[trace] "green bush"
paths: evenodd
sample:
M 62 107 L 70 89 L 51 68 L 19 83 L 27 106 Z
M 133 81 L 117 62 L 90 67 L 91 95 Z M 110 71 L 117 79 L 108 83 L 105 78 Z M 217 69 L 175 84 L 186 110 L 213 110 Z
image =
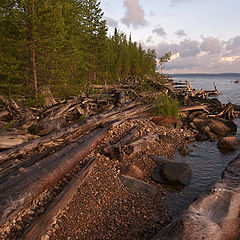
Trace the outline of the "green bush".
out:
M 158 115 L 162 115 L 168 117 L 173 117 L 178 118 L 178 102 L 177 98 L 173 98 L 166 96 L 164 97 L 158 97 L 155 101 L 157 113 Z

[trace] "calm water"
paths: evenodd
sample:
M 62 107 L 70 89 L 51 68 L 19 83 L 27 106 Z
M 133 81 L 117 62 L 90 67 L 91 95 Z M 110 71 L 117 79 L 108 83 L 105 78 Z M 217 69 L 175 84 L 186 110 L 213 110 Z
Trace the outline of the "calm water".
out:
M 200 193 L 217 180 L 221 178 L 221 174 L 228 164 L 240 151 L 229 154 L 221 154 L 216 145 L 216 143 L 206 141 L 204 142 L 196 142 L 188 146 L 191 152 L 188 156 L 181 156 L 180 154 L 176 154 L 174 158 L 176 161 L 189 163 L 192 169 L 192 178 L 190 184 L 182 190 L 170 189 L 166 190 L 166 202 L 169 208 L 170 214 L 173 216 L 177 215 L 191 203 Z M 185 82 L 186 79 L 191 82 L 193 88 L 200 89 L 214 90 L 213 82 L 215 82 L 220 93 L 218 99 L 223 103 L 231 102 L 234 104 L 240 104 L 240 83 L 234 83 L 238 76 L 234 75 L 223 76 L 215 75 L 197 75 L 195 76 L 191 75 L 173 76 L 175 82 Z M 238 117 L 235 121 L 238 126 L 238 131 L 236 135 L 240 139 L 240 120 Z

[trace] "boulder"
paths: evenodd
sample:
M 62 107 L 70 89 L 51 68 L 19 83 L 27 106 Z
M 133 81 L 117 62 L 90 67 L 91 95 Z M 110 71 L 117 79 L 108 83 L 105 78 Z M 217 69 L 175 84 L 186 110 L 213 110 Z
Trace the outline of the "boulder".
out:
M 231 132 L 231 128 L 226 125 L 226 124 L 221 121 L 211 119 L 209 120 L 205 123 L 205 126 L 208 126 L 210 128 L 211 132 L 215 133 L 216 134 L 221 136 L 225 136 Z
M 202 239 L 215 240 L 222 240 L 239 239 L 240 220 L 239 222 L 240 202 L 240 154 L 234 160 L 230 162 L 227 168 L 223 171 L 221 179 L 211 186 L 204 192 L 193 202 L 190 205 L 182 214 L 174 219 L 170 224 L 163 228 L 161 230 L 152 240 L 173 240 L 171 239 L 180 240 L 190 240 L 194 239 L 198 240 Z
M 223 118 L 217 118 L 215 119 L 223 123 L 230 128 L 230 132 L 233 134 L 235 134 L 237 131 L 237 127 L 236 123 L 235 123 L 231 120 L 227 120 Z
M 120 175 L 128 176 L 136 179 L 142 180 L 143 178 L 143 174 L 141 170 L 142 169 L 140 169 L 135 165 L 129 165 L 127 166 L 122 166 L 120 169 Z
M 153 180 L 160 183 L 172 185 L 178 185 L 182 186 L 189 184 L 189 183 L 191 179 L 191 170 L 190 166 L 186 163 L 181 163 L 171 162 L 167 162 L 169 163 L 164 163 L 156 167 L 153 172 L 152 177 Z
M 145 182 L 128 176 L 120 175 L 119 177 L 122 183 L 122 184 L 131 189 L 137 192 L 147 194 L 153 193 L 155 192 L 157 188 L 156 187 Z
M 228 137 L 224 137 L 218 141 L 217 146 L 221 151 L 225 151 L 227 152 L 231 151 L 238 150 L 240 149 L 240 140 L 235 137 L 232 136 Z

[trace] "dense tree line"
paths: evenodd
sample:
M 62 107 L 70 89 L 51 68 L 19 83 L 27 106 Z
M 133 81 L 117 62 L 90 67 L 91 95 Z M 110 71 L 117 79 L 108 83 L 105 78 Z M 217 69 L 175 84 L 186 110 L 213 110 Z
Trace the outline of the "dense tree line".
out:
M 1 0 L 0 13 L 0 83 L 22 85 L 33 92 L 36 96 L 40 87 L 45 85 L 58 86 L 66 86 L 83 85 L 89 82 L 96 83 L 114 81 L 119 78 L 123 78 L 130 75 L 139 76 L 154 74 L 156 66 L 156 60 L 155 52 L 151 50 L 146 51 L 138 44 L 116 29 L 113 36 L 107 37 L 107 31 L 106 22 L 103 18 L 103 14 L 98 0 Z

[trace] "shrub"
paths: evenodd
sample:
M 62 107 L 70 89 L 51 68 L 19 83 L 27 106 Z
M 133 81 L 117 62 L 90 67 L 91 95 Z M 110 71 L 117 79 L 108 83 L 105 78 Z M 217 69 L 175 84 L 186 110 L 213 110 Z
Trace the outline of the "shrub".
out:
M 178 118 L 178 102 L 177 98 L 173 98 L 166 96 L 164 97 L 159 97 L 155 99 L 156 108 L 157 112 L 158 115 L 162 115 L 168 117 L 173 117 Z

